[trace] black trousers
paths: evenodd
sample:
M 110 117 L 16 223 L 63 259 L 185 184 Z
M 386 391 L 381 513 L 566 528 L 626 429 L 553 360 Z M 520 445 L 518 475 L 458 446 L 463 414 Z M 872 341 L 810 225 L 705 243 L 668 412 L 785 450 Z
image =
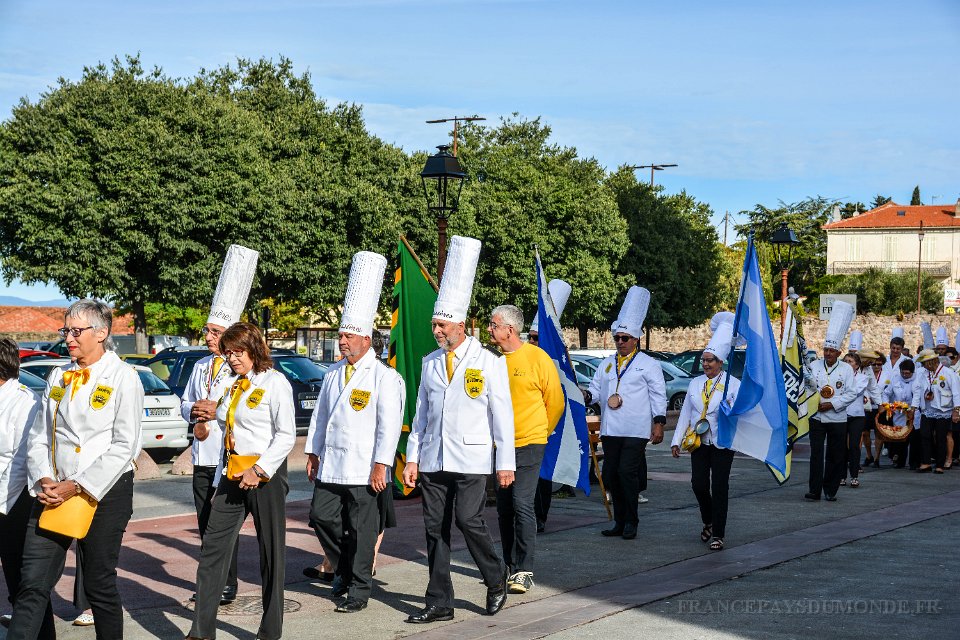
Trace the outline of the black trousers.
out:
M 77 557 L 83 572 L 84 590 L 95 620 L 96 639 L 101 640 L 117 640 L 123 638 L 123 614 L 116 572 L 123 535 L 132 513 L 133 483 L 133 470 L 122 475 L 99 503 L 87 536 L 76 542 L 82 553 Z M 38 527 L 38 519 L 44 507 L 36 501 L 27 527 L 20 586 L 15 601 L 12 620 L 7 635 L 7 640 L 32 640 L 42 637 L 54 638 L 52 609 L 49 595 L 63 573 L 67 551 L 74 539 L 51 533 Z M 44 634 L 48 624 L 50 636 Z
M 648 442 L 647 438 L 612 436 L 602 436 L 604 459 L 602 469 L 602 475 L 605 486 L 610 492 L 612 497 L 615 525 L 620 528 L 626 524 L 638 525 L 638 495 L 647 488 L 647 468 L 645 456 L 645 448 Z
M 691 484 L 698 503 L 703 524 L 711 524 L 714 537 L 724 539 L 728 508 L 729 478 L 735 452 L 730 449 L 721 449 L 709 444 L 700 446 L 691 453 Z
M 4 515 L 0 514 L 0 559 L 7 588 L 9 602 L 13 603 L 20 586 L 23 557 L 23 551 L 28 523 L 35 501 L 25 487 L 9 512 Z
M 212 508 L 212 503 L 216 488 L 214 484 L 217 466 L 195 466 L 193 472 L 193 479 L 192 483 L 193 493 L 198 522 L 199 535 L 202 540 L 206 532 Z M 229 568 L 226 586 L 237 587 L 238 583 L 238 558 L 239 538 L 234 548 L 231 563 Z
M 309 520 L 329 561 L 336 569 L 337 574 L 350 586 L 349 596 L 364 601 L 368 601 L 372 588 L 372 575 L 375 545 L 379 534 L 380 514 L 378 506 L 378 496 L 369 485 L 347 485 L 323 483 L 316 481 L 310 509 Z M 392 486 L 388 486 L 384 491 L 392 491 Z
M 866 424 L 866 420 L 865 416 L 848 417 L 846 427 L 847 465 L 849 474 L 851 478 L 858 478 L 860 469 L 861 455 L 861 451 L 860 440 Z
M 933 459 L 936 467 L 942 469 L 945 463 L 946 453 L 946 438 L 950 431 L 952 422 L 950 418 L 937 418 L 922 416 L 920 428 L 920 435 L 922 443 L 922 465 L 929 465 Z
M 534 502 L 536 519 L 538 526 L 542 527 L 546 524 L 552 500 L 553 482 L 551 480 L 538 477 L 538 482 Z
M 469 551 L 488 587 L 495 587 L 503 578 L 506 568 L 497 553 L 483 515 L 486 493 L 485 489 L 487 474 L 466 474 L 442 471 L 421 473 L 422 506 L 428 555 L 429 579 L 425 597 L 425 605 L 447 608 L 453 608 L 454 596 L 453 584 L 450 575 L 450 540 L 451 527 L 454 522 L 464 536 Z
M 278 640 L 282 635 L 285 564 L 285 502 L 288 491 L 287 466 L 285 461 L 267 483 L 261 483 L 256 489 L 248 490 L 240 489 L 238 482 L 222 477 L 213 499 L 211 511 L 203 541 L 196 582 L 197 596 L 194 620 L 189 636 L 214 639 L 216 633 L 216 620 L 220 597 L 226 583 L 230 563 L 240 530 L 248 514 L 252 514 L 259 547 L 263 614 L 257 636 L 263 640 Z
M 530 444 L 515 449 L 516 461 L 515 482 L 505 489 L 497 488 L 497 507 L 503 559 L 510 572 L 525 571 L 533 572 L 537 531 L 537 519 L 535 513 L 535 497 L 538 485 L 540 468 L 546 444 Z
M 809 491 L 813 494 L 820 496 L 822 492 L 828 496 L 834 496 L 844 475 L 844 469 L 847 456 L 846 440 L 847 428 L 847 422 L 822 422 L 811 418 L 809 422 L 810 454 Z M 823 449 L 826 440 L 826 451 Z

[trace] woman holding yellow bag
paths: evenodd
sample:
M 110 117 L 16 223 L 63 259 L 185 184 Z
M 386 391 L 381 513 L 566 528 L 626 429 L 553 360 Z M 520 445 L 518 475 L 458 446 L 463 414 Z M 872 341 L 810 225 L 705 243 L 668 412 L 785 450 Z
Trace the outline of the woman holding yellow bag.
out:
M 286 459 L 295 442 L 295 419 L 292 389 L 286 378 L 274 369 L 264 337 L 257 327 L 248 323 L 237 323 L 228 328 L 221 337 L 220 349 L 234 373 L 218 406 L 216 418 L 224 433 L 224 468 L 213 500 L 198 567 L 195 618 L 188 638 L 213 638 L 216 634 L 216 616 L 233 551 L 241 527 L 248 514 L 253 515 L 261 557 L 261 587 L 264 612 L 256 638 L 263 640 L 278 640 L 282 634 L 285 564 L 285 501 L 288 490 Z
M 82 551 L 84 589 L 94 615 L 97 638 L 123 638 L 123 612 L 115 574 L 124 531 L 132 513 L 134 459 L 140 450 L 144 392 L 138 373 L 109 350 L 113 311 L 103 302 L 87 299 L 74 302 L 65 313 L 65 325 L 60 332 L 75 363 L 51 372 L 39 415 L 29 436 L 28 489 L 38 500 L 28 523 L 20 581 L 7 640 L 34 640 L 54 627 L 49 595 L 62 574 L 66 553 L 75 538 Z
M 678 458 L 682 449 L 691 453 L 691 484 L 699 506 L 703 526 L 699 538 L 713 550 L 723 550 L 728 504 L 729 477 L 735 451 L 718 446 L 717 421 L 720 406 L 724 399 L 732 405 L 740 385 L 739 379 L 723 373 L 723 361 L 727 359 L 732 346 L 733 330 L 733 313 L 721 312 L 713 318 L 714 333 L 701 358 L 704 374 L 691 381 L 681 412 L 671 447 L 673 457 Z

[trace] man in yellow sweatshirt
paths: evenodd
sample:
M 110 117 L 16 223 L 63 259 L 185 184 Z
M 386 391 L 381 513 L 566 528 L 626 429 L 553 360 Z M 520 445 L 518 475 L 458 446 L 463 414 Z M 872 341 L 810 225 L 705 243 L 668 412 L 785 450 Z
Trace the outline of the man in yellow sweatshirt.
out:
M 523 316 L 520 309 L 511 305 L 502 305 L 493 310 L 488 327 L 492 343 L 500 348 L 506 359 L 514 414 L 516 463 L 515 481 L 510 487 L 497 489 L 497 504 L 503 556 L 509 572 L 508 587 L 511 593 L 526 593 L 533 585 L 533 566 L 537 527 L 533 503 L 547 439 L 565 412 L 565 398 L 556 365 L 542 349 L 521 340 L 520 335 L 523 329 Z

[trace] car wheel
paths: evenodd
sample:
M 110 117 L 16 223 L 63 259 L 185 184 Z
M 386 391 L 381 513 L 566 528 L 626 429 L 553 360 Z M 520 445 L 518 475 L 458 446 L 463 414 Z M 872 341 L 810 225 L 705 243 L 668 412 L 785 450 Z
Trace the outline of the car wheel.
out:
M 668 405 L 668 409 L 674 411 L 681 411 L 685 398 L 685 394 L 679 393 L 671 398 Z

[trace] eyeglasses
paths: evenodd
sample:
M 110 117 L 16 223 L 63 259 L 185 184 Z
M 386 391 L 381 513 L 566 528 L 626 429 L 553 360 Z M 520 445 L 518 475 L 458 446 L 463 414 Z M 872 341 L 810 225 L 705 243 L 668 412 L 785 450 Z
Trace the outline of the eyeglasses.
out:
M 93 329 L 92 325 L 87 327 L 79 328 L 70 328 L 64 327 L 59 329 L 58 332 L 59 336 L 65 339 L 69 335 L 75 338 L 79 338 L 85 330 Z
M 623 335 L 617 335 L 613 338 L 615 342 L 627 342 L 633 339 L 631 336 Z
M 703 357 L 705 358 L 701 358 L 701 362 L 707 364 L 712 364 L 720 361 L 719 360 L 719 359 L 711 357 Z
M 224 332 L 220 330 L 211 329 L 205 326 L 201 330 L 201 334 L 205 336 L 211 333 L 214 337 L 221 336 Z
M 223 350 L 222 355 L 226 358 L 239 357 L 245 354 L 245 350 Z
M 498 329 L 502 326 L 498 324 L 493 322 L 489 322 L 488 325 L 488 329 L 492 331 Z

